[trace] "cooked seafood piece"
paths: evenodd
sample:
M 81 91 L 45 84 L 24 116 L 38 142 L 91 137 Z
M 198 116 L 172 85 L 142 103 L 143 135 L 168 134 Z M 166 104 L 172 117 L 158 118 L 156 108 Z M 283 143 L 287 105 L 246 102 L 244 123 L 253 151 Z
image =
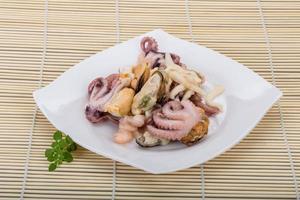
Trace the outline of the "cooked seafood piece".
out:
M 186 91 L 182 99 L 182 100 L 186 100 L 190 99 L 190 98 L 195 92 L 191 90 L 187 90 L 189 91 Z
M 121 117 L 130 113 L 132 101 L 135 94 L 134 90 L 131 88 L 123 88 L 120 92 L 116 93 L 112 98 L 105 106 L 105 110 L 114 116 L 119 117 Z
M 138 134 L 136 138 L 136 143 L 140 145 L 142 147 L 148 147 L 161 146 L 169 144 L 170 140 L 156 137 L 152 135 L 148 132 L 146 130 L 146 132 Z
M 143 37 L 143 38 L 140 43 L 140 48 L 141 48 L 143 52 L 148 53 L 151 51 L 152 51 L 156 52 L 158 49 L 158 45 L 155 39 L 151 37 Z
M 159 52 L 158 49 L 158 45 L 155 39 L 151 37 L 145 37 L 141 40 L 140 45 L 142 51 L 138 58 L 138 63 L 144 63 L 144 62 L 148 63 L 149 67 L 152 68 L 159 68 L 163 69 L 166 67 L 165 62 L 165 57 L 166 53 L 164 52 Z M 186 66 L 182 63 L 180 61 L 180 56 L 174 53 L 170 53 L 171 57 L 174 63 L 184 68 L 186 68 Z
M 174 81 L 178 83 L 184 87 L 186 89 L 191 90 L 195 92 L 201 94 L 199 95 L 204 96 L 206 95 L 205 91 L 200 88 L 200 84 L 202 83 L 202 79 L 198 76 L 198 74 L 193 71 L 190 71 L 183 69 L 179 66 L 173 63 L 171 59 L 169 54 L 167 54 L 166 57 L 167 69 L 165 70 L 169 77 Z
M 142 115 L 138 115 L 134 116 L 126 116 L 120 120 L 119 125 L 119 129 L 117 133 L 115 135 L 114 139 L 116 143 L 123 144 L 130 142 L 132 140 L 133 140 L 135 134 L 138 134 L 138 128 L 143 126 L 145 122 L 145 117 Z
M 200 86 L 204 80 L 200 77 L 204 77 L 192 70 L 186 70 L 179 66 L 174 63 L 170 55 L 171 54 L 166 54 L 166 66 L 167 64 L 166 72 L 172 80 L 184 86 L 185 88 L 195 92 L 199 94 L 205 100 L 206 104 L 215 107 L 219 108 L 219 110 L 222 110 L 222 106 L 212 101 L 215 97 L 221 94 L 224 90 L 225 89 L 221 86 L 214 89 L 208 96 L 207 94 Z
M 107 112 L 105 108 L 107 103 L 112 99 L 112 97 L 122 89 L 130 84 L 131 78 L 128 76 L 126 76 L 118 74 L 112 74 L 105 78 L 100 77 L 95 79 L 90 83 L 88 87 L 89 101 L 85 109 L 86 118 L 90 121 L 94 123 L 100 122 L 101 120 L 105 119 Z
M 149 110 L 154 106 L 157 101 L 159 93 L 161 89 L 163 81 L 163 76 L 158 70 L 156 73 L 152 74 L 152 75 L 147 81 L 141 89 L 134 97 L 131 109 L 132 114 L 136 115 L 141 114 L 148 110 Z
M 201 119 L 201 115 L 198 108 L 189 100 L 185 100 L 180 102 L 175 100 L 176 101 L 170 101 L 161 108 L 159 108 L 153 111 L 152 122 L 150 120 L 150 124 L 147 125 L 147 131 L 154 136 L 171 140 L 179 140 L 188 134 L 191 130 Z
M 212 101 L 218 96 L 224 92 L 224 87 L 220 85 L 217 85 L 219 86 L 215 86 L 210 92 L 209 91 L 205 99 L 207 105 L 212 106 L 210 107 L 215 107 L 219 109 L 219 111 L 222 111 L 223 109 L 223 107 L 219 104 Z
M 134 75 L 134 77 L 132 81 L 131 82 L 131 86 L 135 91 L 136 93 L 139 92 L 142 87 L 149 78 L 150 76 L 150 67 L 145 63 L 141 64 L 140 64 L 132 68 L 132 72 Z
M 210 117 L 211 116 L 218 114 L 220 111 L 220 109 L 218 107 L 207 105 L 203 100 L 199 94 L 195 94 L 191 96 L 190 99 L 197 107 L 199 107 L 204 110 L 206 115 Z
M 87 119 L 91 122 L 96 123 L 108 119 L 117 124 L 118 124 L 118 130 L 114 136 L 114 141 L 119 144 L 125 144 L 135 139 L 136 143 L 142 147 L 150 147 L 166 145 L 173 141 L 177 141 L 189 146 L 194 145 L 208 134 L 209 124 L 209 117 L 222 111 L 222 106 L 212 101 L 225 90 L 222 86 L 217 86 L 209 92 L 206 90 L 205 79 L 204 75 L 194 70 L 188 69 L 186 65 L 182 63 L 180 56 L 173 53 L 163 52 L 159 51 L 157 41 L 151 37 L 143 37 L 140 43 L 141 52 L 135 65 L 129 68 L 120 68 L 118 73 L 103 77 L 97 78 L 90 83 L 88 87 L 88 103 L 85 108 L 85 114 Z
M 100 77 L 95 79 L 89 84 L 88 89 L 89 100 L 88 103 L 85 108 L 85 114 L 87 119 L 91 122 L 96 123 L 101 121 L 107 118 L 106 115 L 107 114 L 104 110 L 104 107 L 107 102 L 111 97 L 114 94 L 111 92 L 117 88 L 119 84 L 118 79 L 119 81 L 119 75 L 117 74 L 113 74 L 105 78 Z
M 185 88 L 196 92 L 203 96 L 205 95 L 205 93 L 200 87 L 201 82 L 202 84 L 202 80 L 201 77 L 194 71 L 190 70 L 186 70 L 177 65 L 173 62 L 171 57 L 170 54 L 166 54 L 166 64 L 167 68 L 165 70 L 169 77 L 174 81 L 184 86 Z
M 181 84 L 180 84 L 176 86 L 171 90 L 170 94 L 170 98 L 174 100 L 176 97 L 180 92 L 184 92 L 185 91 L 185 87 Z
M 196 124 L 188 134 L 189 135 L 184 136 L 180 141 L 184 144 L 188 146 L 194 145 L 195 144 L 201 140 L 206 134 L 207 136 L 208 131 L 209 121 L 208 117 L 205 115 L 203 110 L 201 109 L 202 110 L 201 113 L 202 117 L 201 121 Z

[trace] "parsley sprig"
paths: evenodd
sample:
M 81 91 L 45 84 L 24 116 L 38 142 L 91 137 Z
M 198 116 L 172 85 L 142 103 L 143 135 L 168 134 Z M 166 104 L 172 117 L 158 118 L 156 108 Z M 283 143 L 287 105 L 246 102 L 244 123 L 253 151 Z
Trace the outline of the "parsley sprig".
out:
M 51 148 L 46 149 L 45 154 L 45 156 L 50 163 L 48 169 L 50 171 L 54 171 L 57 167 L 63 163 L 63 161 L 67 162 L 71 162 L 73 159 L 71 152 L 76 150 L 77 146 L 69 136 L 65 136 L 61 131 L 56 131 L 53 136 L 54 142 L 51 144 Z

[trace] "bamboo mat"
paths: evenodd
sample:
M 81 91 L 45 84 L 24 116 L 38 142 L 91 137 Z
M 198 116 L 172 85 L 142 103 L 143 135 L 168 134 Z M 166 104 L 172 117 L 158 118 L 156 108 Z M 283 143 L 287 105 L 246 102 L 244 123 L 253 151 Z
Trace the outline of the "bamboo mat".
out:
M 117 1 L 101 0 L 29 0 L 0 0 L 0 199 L 157 199 L 161 200 L 186 199 L 294 199 L 299 198 L 300 156 L 300 95 L 300 1 L 260 0 L 219 0 L 215 1 L 203 0 L 121 0 Z M 97 52 L 155 28 L 162 28 L 168 32 L 184 39 L 196 42 L 218 51 L 244 64 L 258 73 L 270 82 L 276 85 L 285 93 L 280 102 L 272 108 L 254 130 L 237 146 L 216 158 L 202 165 L 174 173 L 161 175 L 152 175 L 121 163 L 117 163 L 81 148 L 76 152 L 74 161 L 61 167 L 55 172 L 48 172 L 44 151 L 51 143 L 51 138 L 55 129 L 35 106 L 32 96 L 33 90 L 48 84 L 66 70 L 83 59 Z

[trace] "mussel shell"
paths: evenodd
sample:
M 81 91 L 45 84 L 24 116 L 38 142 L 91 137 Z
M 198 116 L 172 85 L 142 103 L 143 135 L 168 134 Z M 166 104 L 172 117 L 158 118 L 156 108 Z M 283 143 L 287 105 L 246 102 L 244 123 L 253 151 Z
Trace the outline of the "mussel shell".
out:
M 157 96 L 157 103 L 159 104 L 163 104 L 167 101 L 168 97 L 168 94 L 166 93 L 167 79 L 167 75 L 164 71 L 160 70 L 158 70 L 154 72 L 153 75 L 157 73 L 158 74 L 161 76 L 161 82 L 159 90 Z
M 148 110 L 149 110 L 156 104 L 157 100 L 158 93 L 160 89 L 162 81 L 162 77 L 159 73 L 157 74 L 152 74 L 152 75 L 143 86 L 139 92 L 134 96 L 133 102 L 131 108 L 131 110 L 134 115 L 139 114 L 141 114 Z M 145 103 L 143 102 L 147 102 L 146 105 L 144 105 Z
M 157 138 L 153 136 L 149 133 L 147 132 L 143 132 L 145 133 L 140 133 L 136 138 L 136 143 L 140 146 L 145 148 L 146 147 L 150 147 L 166 145 L 170 142 L 169 140 Z
M 205 115 L 203 115 L 202 120 L 195 125 L 188 135 L 185 136 L 179 141 L 188 146 L 191 146 L 197 143 L 206 135 L 207 135 L 208 131 L 209 121 L 208 117 Z
M 138 93 L 149 78 L 150 76 L 150 68 L 147 64 L 143 64 L 142 67 L 140 67 L 139 71 L 136 78 L 136 85 L 134 89 L 135 89 L 135 93 Z M 144 71 L 141 71 L 142 70 Z

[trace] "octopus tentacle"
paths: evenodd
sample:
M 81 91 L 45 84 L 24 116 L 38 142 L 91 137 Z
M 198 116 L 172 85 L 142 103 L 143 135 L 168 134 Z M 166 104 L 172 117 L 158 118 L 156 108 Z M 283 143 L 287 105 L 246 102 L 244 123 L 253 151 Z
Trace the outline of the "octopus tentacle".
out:
M 178 120 L 184 120 L 187 116 L 181 111 L 182 107 L 181 103 L 178 101 L 171 101 L 169 102 L 163 106 L 162 111 L 164 115 L 168 118 Z
M 103 110 L 104 109 L 104 105 L 109 101 L 116 92 L 120 91 L 123 87 L 123 84 L 122 86 L 121 81 L 117 81 L 119 82 L 115 83 L 114 87 L 112 87 L 112 89 L 107 93 L 99 99 L 97 103 L 99 104 L 99 110 Z
M 140 45 L 141 50 L 142 48 L 142 52 L 138 58 L 138 63 L 147 62 L 148 62 L 150 67 L 152 68 L 159 67 L 165 67 L 165 57 L 166 53 L 164 52 L 158 52 L 158 45 L 155 39 L 151 37 L 145 37 L 141 40 Z M 174 63 L 185 68 L 187 67 L 181 63 L 180 60 L 180 56 L 174 53 L 171 53 L 170 55 Z
M 90 83 L 88 87 L 89 101 L 85 109 L 85 114 L 87 119 L 92 122 L 96 123 L 108 118 L 107 117 L 108 113 L 106 112 L 104 108 L 106 103 L 112 98 L 113 94 L 117 92 L 123 88 L 126 83 L 126 82 L 120 80 L 118 74 L 113 74 L 105 78 L 100 77 L 95 79 Z
M 162 113 L 158 113 L 160 114 L 157 114 L 153 116 L 153 120 L 157 127 L 158 126 L 159 128 L 173 130 L 177 130 L 184 126 L 184 121 L 180 120 L 170 119 L 165 118 Z
M 190 115 L 189 117 L 193 118 L 196 121 L 200 121 L 201 119 L 201 114 L 200 116 L 198 108 L 191 102 L 192 101 L 187 100 L 183 100 L 182 102 L 181 100 L 181 103 L 184 108 L 184 110 L 186 110 Z
M 144 61 L 148 63 L 149 67 L 154 68 L 160 66 L 163 62 L 164 64 L 164 57 L 161 53 L 153 52 L 152 51 L 147 54 L 147 55 L 144 59 Z
M 216 114 L 220 112 L 219 108 L 208 105 L 201 102 L 199 105 L 199 107 L 203 109 L 208 116 L 216 115 Z
M 157 128 L 152 125 L 147 125 L 147 129 L 149 133 L 158 137 L 167 139 L 172 140 L 177 140 L 181 139 L 183 134 L 185 134 L 184 131 L 185 130 L 169 130 L 161 129 Z
M 180 102 L 176 101 L 169 101 L 171 102 L 167 102 L 169 103 L 165 105 L 169 106 L 170 106 L 170 107 L 173 111 L 177 111 L 182 109 L 183 108 Z
M 118 117 L 114 116 L 109 113 L 106 113 L 106 118 L 115 124 L 117 124 L 118 126 L 120 119 L 120 117 Z
M 89 121 L 93 123 L 97 123 L 103 121 L 107 119 L 107 113 L 96 110 L 97 111 L 91 111 L 90 107 L 87 106 L 85 109 L 85 113 L 86 117 Z
M 144 53 L 145 52 L 146 54 L 151 51 L 155 51 L 155 53 L 158 49 L 158 45 L 155 39 L 151 37 L 144 37 L 141 41 L 140 46 Z
M 219 108 L 208 105 L 204 103 L 203 102 L 202 98 L 197 94 L 195 94 L 191 96 L 190 100 L 198 107 L 202 108 L 205 112 L 205 113 L 207 116 L 211 116 L 216 114 L 220 112 Z
M 201 115 L 198 108 L 189 100 L 184 100 L 180 102 L 178 101 L 171 101 L 167 103 L 160 109 L 158 109 L 153 112 L 152 121 L 148 124 L 147 129 L 150 133 L 159 137 L 174 140 L 179 140 L 190 132 L 193 127 L 201 120 Z
M 107 92 L 108 88 L 108 83 L 106 79 L 100 77 L 95 79 L 89 84 L 88 89 L 88 93 L 90 96 L 90 97 L 94 98 L 95 96 L 96 95 L 101 96 L 105 94 Z
M 178 65 L 181 64 L 180 61 L 180 56 L 179 56 L 176 54 L 172 53 L 170 54 L 172 59 L 174 63 Z
M 109 75 L 109 76 L 104 79 L 106 79 L 108 84 L 108 88 L 111 89 L 116 85 L 118 81 L 120 76 L 118 75 L 120 74 L 113 74 Z

